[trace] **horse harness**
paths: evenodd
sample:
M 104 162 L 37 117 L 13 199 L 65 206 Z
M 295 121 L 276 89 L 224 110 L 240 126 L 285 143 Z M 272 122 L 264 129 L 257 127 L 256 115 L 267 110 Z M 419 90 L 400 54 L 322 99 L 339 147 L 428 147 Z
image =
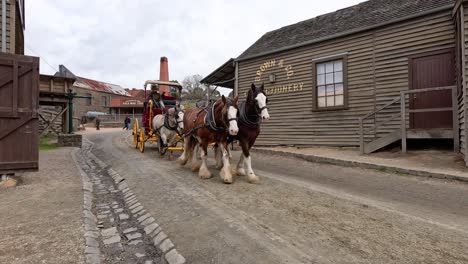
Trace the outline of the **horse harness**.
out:
M 262 122 L 261 116 L 261 112 L 266 109 L 268 109 L 266 105 L 260 108 L 256 102 L 255 105 L 256 113 L 249 118 L 249 116 L 247 113 L 247 102 L 243 102 L 239 104 L 239 124 L 244 125 L 248 127 L 259 127 Z M 251 117 L 253 117 L 256 119 L 251 119 Z
M 195 123 L 198 119 L 201 113 L 206 112 L 206 115 L 205 115 L 203 124 L 197 125 L 199 126 L 193 127 L 188 133 L 187 131 L 186 136 L 190 135 L 197 131 L 199 129 L 203 128 L 207 128 L 213 131 L 214 132 L 218 132 L 223 131 L 228 129 L 225 127 L 218 127 L 215 120 L 214 111 L 217 102 L 213 102 L 215 103 L 209 103 L 207 107 L 201 108 L 193 122 Z M 227 121 L 228 123 L 231 121 L 237 121 L 237 117 L 233 118 L 229 118 Z M 228 99 L 227 103 L 226 103 L 228 107 L 233 105 L 232 104 Z

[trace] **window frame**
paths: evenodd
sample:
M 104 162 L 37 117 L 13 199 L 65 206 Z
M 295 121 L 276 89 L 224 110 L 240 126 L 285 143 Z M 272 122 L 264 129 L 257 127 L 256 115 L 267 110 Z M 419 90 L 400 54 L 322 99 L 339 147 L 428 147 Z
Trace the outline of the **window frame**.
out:
M 91 93 L 85 93 L 85 96 L 87 96 L 91 98 L 86 98 L 86 106 L 92 106 L 92 102 L 93 104 L 92 100 L 93 98 L 91 97 L 93 97 Z
M 108 105 L 107 106 L 108 99 L 107 95 L 102 95 L 101 98 L 101 106 L 103 107 L 107 107 Z
M 313 86 L 313 111 L 319 112 L 326 111 L 346 110 L 349 108 L 348 99 L 348 63 L 346 53 L 341 55 L 327 56 L 320 59 L 316 59 L 312 61 L 312 73 L 313 78 L 312 82 Z M 318 107 L 318 100 L 319 96 L 318 96 L 317 73 L 317 64 L 320 64 L 333 61 L 337 61 L 338 60 L 342 60 L 343 68 L 343 105 L 338 106 L 326 107 Z

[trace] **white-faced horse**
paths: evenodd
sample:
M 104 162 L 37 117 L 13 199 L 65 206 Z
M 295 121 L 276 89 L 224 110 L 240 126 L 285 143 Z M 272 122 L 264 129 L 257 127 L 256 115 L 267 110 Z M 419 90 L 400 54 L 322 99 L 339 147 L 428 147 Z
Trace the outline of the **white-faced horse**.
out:
M 184 130 L 184 126 L 183 122 L 184 114 L 183 107 L 178 102 L 175 107 L 168 110 L 163 114 L 157 115 L 153 118 L 152 123 L 153 129 L 160 138 L 159 144 L 163 143 L 161 147 L 165 147 L 171 144 L 175 139 L 177 134 Z
M 238 105 L 239 111 L 238 123 L 239 131 L 237 135 L 230 137 L 230 142 L 237 139 L 242 149 L 242 154 L 236 168 L 236 174 L 240 176 L 243 175 L 247 175 L 249 183 L 257 183 L 260 179 L 255 174 L 252 168 L 250 151 L 260 133 L 260 125 L 262 121 L 270 120 L 270 116 L 267 107 L 268 100 L 264 92 L 264 84 L 257 88 L 253 83 L 247 94 L 246 101 L 241 103 Z M 217 163 L 216 167 L 219 169 L 222 163 L 222 155 L 216 146 L 215 153 Z

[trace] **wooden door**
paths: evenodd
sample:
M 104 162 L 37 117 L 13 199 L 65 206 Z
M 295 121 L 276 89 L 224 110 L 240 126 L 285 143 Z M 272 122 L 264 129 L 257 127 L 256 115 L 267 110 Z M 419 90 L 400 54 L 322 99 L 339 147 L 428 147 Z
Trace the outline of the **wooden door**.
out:
M 38 112 L 39 90 L 39 58 L 12 54 L 0 53 L 0 173 L 6 173 L 27 170 L 38 170 Z
M 436 52 L 422 54 L 411 57 L 409 61 L 410 65 L 410 89 L 418 89 L 440 87 L 451 86 L 456 84 L 455 72 L 454 55 L 453 50 L 444 50 Z M 451 90 L 444 90 L 442 91 L 436 91 L 411 94 L 409 103 L 410 109 L 418 109 L 443 108 L 452 107 Z M 410 128 L 417 129 L 446 128 L 453 128 L 452 111 L 446 111 L 444 112 L 436 112 L 414 113 L 410 113 Z

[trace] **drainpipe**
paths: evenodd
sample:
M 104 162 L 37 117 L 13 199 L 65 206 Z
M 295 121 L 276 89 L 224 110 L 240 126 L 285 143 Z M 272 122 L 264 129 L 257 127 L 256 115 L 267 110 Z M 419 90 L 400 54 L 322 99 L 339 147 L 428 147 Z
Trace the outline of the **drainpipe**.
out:
M 6 0 L 2 0 L 2 33 L 1 46 L 2 44 L 1 50 L 2 52 L 6 52 Z

